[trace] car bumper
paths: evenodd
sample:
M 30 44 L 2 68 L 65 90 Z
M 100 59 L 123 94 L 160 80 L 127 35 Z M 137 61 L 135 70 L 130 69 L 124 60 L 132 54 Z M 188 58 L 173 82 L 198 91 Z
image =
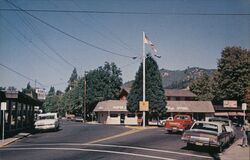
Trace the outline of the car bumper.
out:
M 54 125 L 44 125 L 40 126 L 35 126 L 35 129 L 38 130 L 45 130 L 54 129 L 57 127 Z
M 183 132 L 184 130 L 185 129 L 177 128 L 165 128 L 165 131 L 169 131 L 178 132 L 178 131 Z
M 182 139 L 183 141 L 187 143 L 192 144 L 199 146 L 209 146 L 214 147 L 218 147 L 221 145 L 219 143 L 211 142 L 198 141 L 190 140 Z

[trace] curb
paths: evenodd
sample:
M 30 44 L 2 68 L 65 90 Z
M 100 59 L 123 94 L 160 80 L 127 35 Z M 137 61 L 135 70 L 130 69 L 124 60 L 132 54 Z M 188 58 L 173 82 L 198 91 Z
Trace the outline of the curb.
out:
M 25 137 L 31 136 L 30 135 L 30 133 L 20 133 L 18 134 L 12 138 L 8 138 L 4 140 L 4 143 L 1 139 L 0 144 L 0 148 L 4 148 L 3 147 L 12 143 L 16 141 Z
M 124 126 L 127 128 L 140 130 L 149 129 L 154 129 L 159 127 L 153 126 L 148 126 L 144 127 L 140 126 Z

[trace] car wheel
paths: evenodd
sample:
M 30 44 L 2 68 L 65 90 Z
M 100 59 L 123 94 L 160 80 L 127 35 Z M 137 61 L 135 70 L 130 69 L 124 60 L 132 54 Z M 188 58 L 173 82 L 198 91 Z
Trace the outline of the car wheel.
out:
M 191 143 L 187 143 L 187 148 L 191 148 L 195 145 Z
M 220 154 L 221 153 L 223 152 L 223 148 L 221 144 L 218 148 L 217 146 L 217 150 Z

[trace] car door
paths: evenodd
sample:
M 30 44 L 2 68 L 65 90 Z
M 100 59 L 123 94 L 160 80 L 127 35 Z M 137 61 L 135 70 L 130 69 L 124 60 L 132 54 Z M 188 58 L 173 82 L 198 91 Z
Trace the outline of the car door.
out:
M 220 126 L 222 127 L 221 130 L 222 128 L 221 138 L 222 144 L 225 145 L 230 141 L 230 132 L 227 132 L 226 127 L 225 129 L 225 125 Z

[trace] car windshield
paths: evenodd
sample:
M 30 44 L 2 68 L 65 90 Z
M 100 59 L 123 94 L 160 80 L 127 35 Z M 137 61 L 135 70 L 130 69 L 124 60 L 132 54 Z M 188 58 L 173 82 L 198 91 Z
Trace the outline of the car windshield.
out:
M 53 115 L 49 115 L 45 116 L 39 116 L 38 119 L 39 120 L 51 119 L 55 119 L 55 116 Z
M 204 123 L 198 123 L 194 124 L 195 125 L 191 128 L 193 129 L 197 129 L 211 131 L 218 132 L 218 126 L 214 124 Z
M 209 119 L 209 122 L 222 122 L 226 125 L 224 126 L 229 126 L 229 122 L 227 120 L 213 119 Z

